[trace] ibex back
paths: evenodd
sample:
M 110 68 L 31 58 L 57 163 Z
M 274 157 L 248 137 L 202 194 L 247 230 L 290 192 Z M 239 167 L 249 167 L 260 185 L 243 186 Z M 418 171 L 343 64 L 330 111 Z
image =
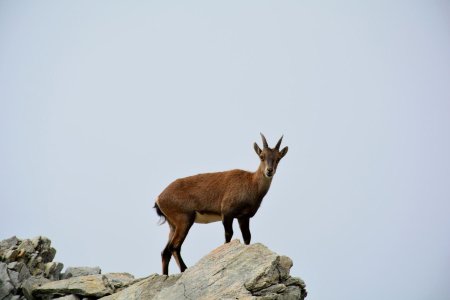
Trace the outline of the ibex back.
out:
M 233 170 L 222 172 L 200 174 L 175 180 L 159 195 L 154 206 L 159 216 L 167 220 L 170 230 L 168 242 L 161 254 L 162 258 L 162 273 L 167 275 L 170 258 L 173 255 L 182 273 L 187 268 L 180 254 L 181 247 L 193 223 L 206 223 L 222 221 L 225 231 L 225 244 L 231 240 L 233 233 L 232 225 L 234 218 L 238 219 L 243 238 L 245 244 L 250 244 L 251 236 L 249 225 L 249 221 L 256 213 L 263 199 L 270 187 L 272 179 L 276 172 L 278 164 L 288 151 L 288 147 L 279 150 L 283 136 L 272 150 L 262 133 L 263 150 L 254 142 L 254 148 L 261 161 L 258 168 L 254 173 L 242 170 Z

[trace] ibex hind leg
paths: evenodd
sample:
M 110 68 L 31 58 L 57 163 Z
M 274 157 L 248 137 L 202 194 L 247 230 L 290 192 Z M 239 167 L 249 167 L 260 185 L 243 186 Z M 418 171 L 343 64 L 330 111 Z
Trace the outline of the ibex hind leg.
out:
M 173 236 L 175 232 L 175 227 L 169 222 L 168 221 L 170 229 L 168 241 L 165 247 L 161 253 L 162 261 L 162 271 L 163 275 L 168 275 L 168 269 L 170 260 L 172 255 L 171 242 L 173 238 Z
M 181 256 L 181 247 L 190 229 L 194 222 L 195 218 L 195 214 L 190 215 L 181 215 L 177 217 L 175 229 L 171 243 L 172 249 L 172 253 L 179 267 L 181 272 L 184 272 L 187 268 L 187 267 L 183 260 Z

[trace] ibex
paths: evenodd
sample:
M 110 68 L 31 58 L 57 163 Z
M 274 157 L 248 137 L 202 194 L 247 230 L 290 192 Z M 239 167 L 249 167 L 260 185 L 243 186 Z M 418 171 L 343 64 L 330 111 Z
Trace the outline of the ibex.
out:
M 233 234 L 232 225 L 234 218 L 238 219 L 244 242 L 248 245 L 251 239 L 249 224 L 250 218 L 254 216 L 260 206 L 263 198 L 268 191 L 280 161 L 288 151 L 288 146 L 279 151 L 283 136 L 273 149 L 269 148 L 266 139 L 262 133 L 263 150 L 254 142 L 254 150 L 261 160 L 258 168 L 254 173 L 238 169 L 222 172 L 200 174 L 175 180 L 158 196 L 154 207 L 158 215 L 169 224 L 170 230 L 168 242 L 161 254 L 162 258 L 162 273 L 168 276 L 168 268 L 171 257 L 173 255 L 182 273 L 187 268 L 180 254 L 181 247 L 193 223 L 206 223 L 222 221 L 225 231 L 225 243 L 230 242 Z

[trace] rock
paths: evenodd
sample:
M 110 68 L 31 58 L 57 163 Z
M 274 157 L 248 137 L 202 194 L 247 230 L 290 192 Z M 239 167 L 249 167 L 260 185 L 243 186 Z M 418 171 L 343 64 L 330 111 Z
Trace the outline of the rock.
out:
M 56 249 L 52 247 L 51 246 L 51 242 L 48 238 L 41 236 L 35 238 L 31 241 L 33 245 L 35 250 L 39 253 L 40 261 L 45 264 L 46 263 L 53 261 L 54 258 L 56 254 Z
M 11 237 L 11 238 L 0 241 L 0 260 L 2 257 L 2 252 L 3 254 L 5 250 L 10 249 L 14 247 L 18 244 L 20 240 L 15 236 Z
M 130 300 L 149 299 L 153 299 L 161 290 L 171 286 L 181 277 L 181 274 L 169 276 L 154 274 L 142 280 L 119 292 L 112 295 L 101 298 L 103 300 Z
M 108 281 L 110 286 L 113 288 L 114 292 L 121 290 L 126 287 L 136 282 L 137 282 L 134 277 L 134 276 L 128 273 L 109 273 L 104 275 Z
M 304 282 L 297 278 L 289 276 L 289 272 L 292 265 L 292 260 L 285 256 L 280 256 L 261 244 L 253 244 L 249 246 L 242 245 L 239 241 L 235 240 L 230 243 L 220 246 L 202 259 L 198 263 L 181 274 L 173 276 L 153 275 L 137 282 L 117 293 L 102 298 L 102 300 L 123 300 L 128 299 L 132 300 L 139 299 L 145 300 L 156 299 L 259 299 L 272 299 L 285 300 L 302 299 L 306 298 L 306 292 Z
M 33 296 L 33 291 L 43 285 L 50 282 L 51 281 L 41 276 L 37 277 L 32 276 L 27 279 L 22 283 L 21 288 L 23 294 L 28 300 L 32 300 L 36 299 Z
M 67 279 L 73 277 L 83 276 L 90 275 L 94 275 L 101 274 L 101 270 L 99 266 L 95 267 L 68 267 L 65 272 L 62 276 L 62 279 Z
M 20 288 L 19 273 L 13 270 L 8 270 L 9 280 L 10 278 L 10 283 L 14 286 L 14 290 L 18 290 L 19 286 Z
M 186 270 L 176 283 L 157 294 L 154 299 L 238 299 L 281 299 L 301 299 L 306 297 L 306 291 L 297 285 L 297 281 L 290 281 L 289 270 L 292 265 L 292 261 L 286 257 L 280 256 L 270 250 L 262 244 L 243 245 L 237 239 L 219 247 L 203 258 L 194 266 Z M 288 287 L 285 283 L 292 284 Z
M 76 295 L 70 294 L 72 295 L 62 296 L 64 297 L 55 298 L 53 299 L 64 300 L 81 300 L 79 299 L 81 298 Z
M 50 282 L 45 284 L 38 288 L 33 291 L 33 296 L 38 299 L 43 298 L 62 296 L 70 294 L 76 294 L 84 296 L 99 297 L 107 295 L 112 293 L 113 291 L 106 279 L 101 275 L 90 275 L 86 276 L 76 277 L 64 280 Z
M 9 276 L 8 271 L 7 264 L 2 262 L 0 262 L 0 299 L 3 299 L 12 294 L 15 289 L 14 285 L 13 285 Z
M 33 276 L 38 276 L 43 275 L 51 279 L 59 279 L 59 274 L 62 268 L 62 264 L 57 263 L 49 265 L 55 257 L 56 251 L 55 249 L 51 247 L 51 242 L 48 238 L 40 236 L 32 239 L 21 240 L 14 236 L 6 240 L 0 241 L 0 260 L 8 263 L 15 262 L 22 263 L 26 265 L 29 274 Z
M 81 296 L 93 297 L 97 298 L 112 294 L 118 289 L 122 288 L 135 280 L 132 275 L 125 273 L 109 273 L 111 274 L 99 275 L 92 275 L 73 277 L 68 279 L 50 282 L 43 285 L 37 288 L 33 291 L 33 296 L 39 299 L 40 298 L 45 299 L 49 297 L 64 296 L 62 295 L 75 294 Z
M 44 265 L 44 276 L 49 279 L 52 280 L 59 280 L 60 276 L 60 273 L 63 268 L 63 264 L 58 262 L 49 262 Z
M 19 244 L 20 240 L 15 236 L 11 237 L 11 238 L 4 240 L 0 242 L 0 261 L 7 262 L 14 262 L 17 257 L 19 253 L 17 249 L 17 245 Z
M 18 273 L 18 280 L 20 283 L 31 276 L 31 275 L 27 267 L 24 263 L 18 262 L 13 262 L 8 264 L 8 269 L 14 271 Z
M 4 256 L 3 255 L 4 259 L 2 259 L 6 262 L 11 262 L 15 261 L 17 257 L 19 254 L 19 250 L 15 249 L 11 250 L 7 249 L 9 250 L 5 251 Z
M 0 284 L 0 300 L 9 299 L 33 299 L 32 293 L 34 289 L 45 283 L 50 281 L 47 279 L 55 280 L 59 279 L 60 273 L 63 267 L 62 263 L 52 262 L 56 253 L 55 249 L 51 247 L 51 242 L 48 238 L 40 236 L 32 239 L 21 240 L 14 236 L 0 242 L 0 260 L 7 263 L 6 270 L 3 264 L 1 268 L 2 280 Z M 5 291 L 9 294 L 4 296 Z
M 52 261 L 57 251 L 51 247 L 51 241 L 47 238 L 40 236 L 33 239 L 20 240 L 16 236 L 0 242 L 0 300 L 47 300 L 51 299 L 72 300 L 94 300 L 100 298 L 104 300 L 171 299 L 238 299 L 283 300 L 304 299 L 307 295 L 304 282 L 299 278 L 290 276 L 290 269 L 293 264 L 289 257 L 276 254 L 261 244 L 243 245 L 237 239 L 217 248 L 201 259 L 198 263 L 181 274 L 169 276 L 155 274 L 143 279 L 136 279 L 128 273 L 110 273 L 102 275 L 99 267 L 83 267 L 69 268 L 60 276 L 64 264 Z

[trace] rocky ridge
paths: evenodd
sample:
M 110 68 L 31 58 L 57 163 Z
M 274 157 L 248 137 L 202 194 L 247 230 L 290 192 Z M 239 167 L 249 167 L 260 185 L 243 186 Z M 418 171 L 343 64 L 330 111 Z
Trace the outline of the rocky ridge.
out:
M 298 278 L 290 276 L 289 272 L 293 262 L 289 257 L 276 254 L 263 245 L 257 243 L 246 246 L 236 240 L 218 247 L 182 274 L 167 276 L 154 274 L 144 278 L 136 279 L 129 273 L 113 273 L 101 274 L 100 267 L 70 267 L 62 274 L 63 263 L 53 262 L 56 252 L 51 246 L 51 241 L 45 237 L 21 240 L 15 237 L 0 241 L 0 300 L 45 300 L 50 299 L 73 300 L 102 299 L 106 300 L 145 299 L 263 299 L 304 299 L 307 295 L 304 282 Z

